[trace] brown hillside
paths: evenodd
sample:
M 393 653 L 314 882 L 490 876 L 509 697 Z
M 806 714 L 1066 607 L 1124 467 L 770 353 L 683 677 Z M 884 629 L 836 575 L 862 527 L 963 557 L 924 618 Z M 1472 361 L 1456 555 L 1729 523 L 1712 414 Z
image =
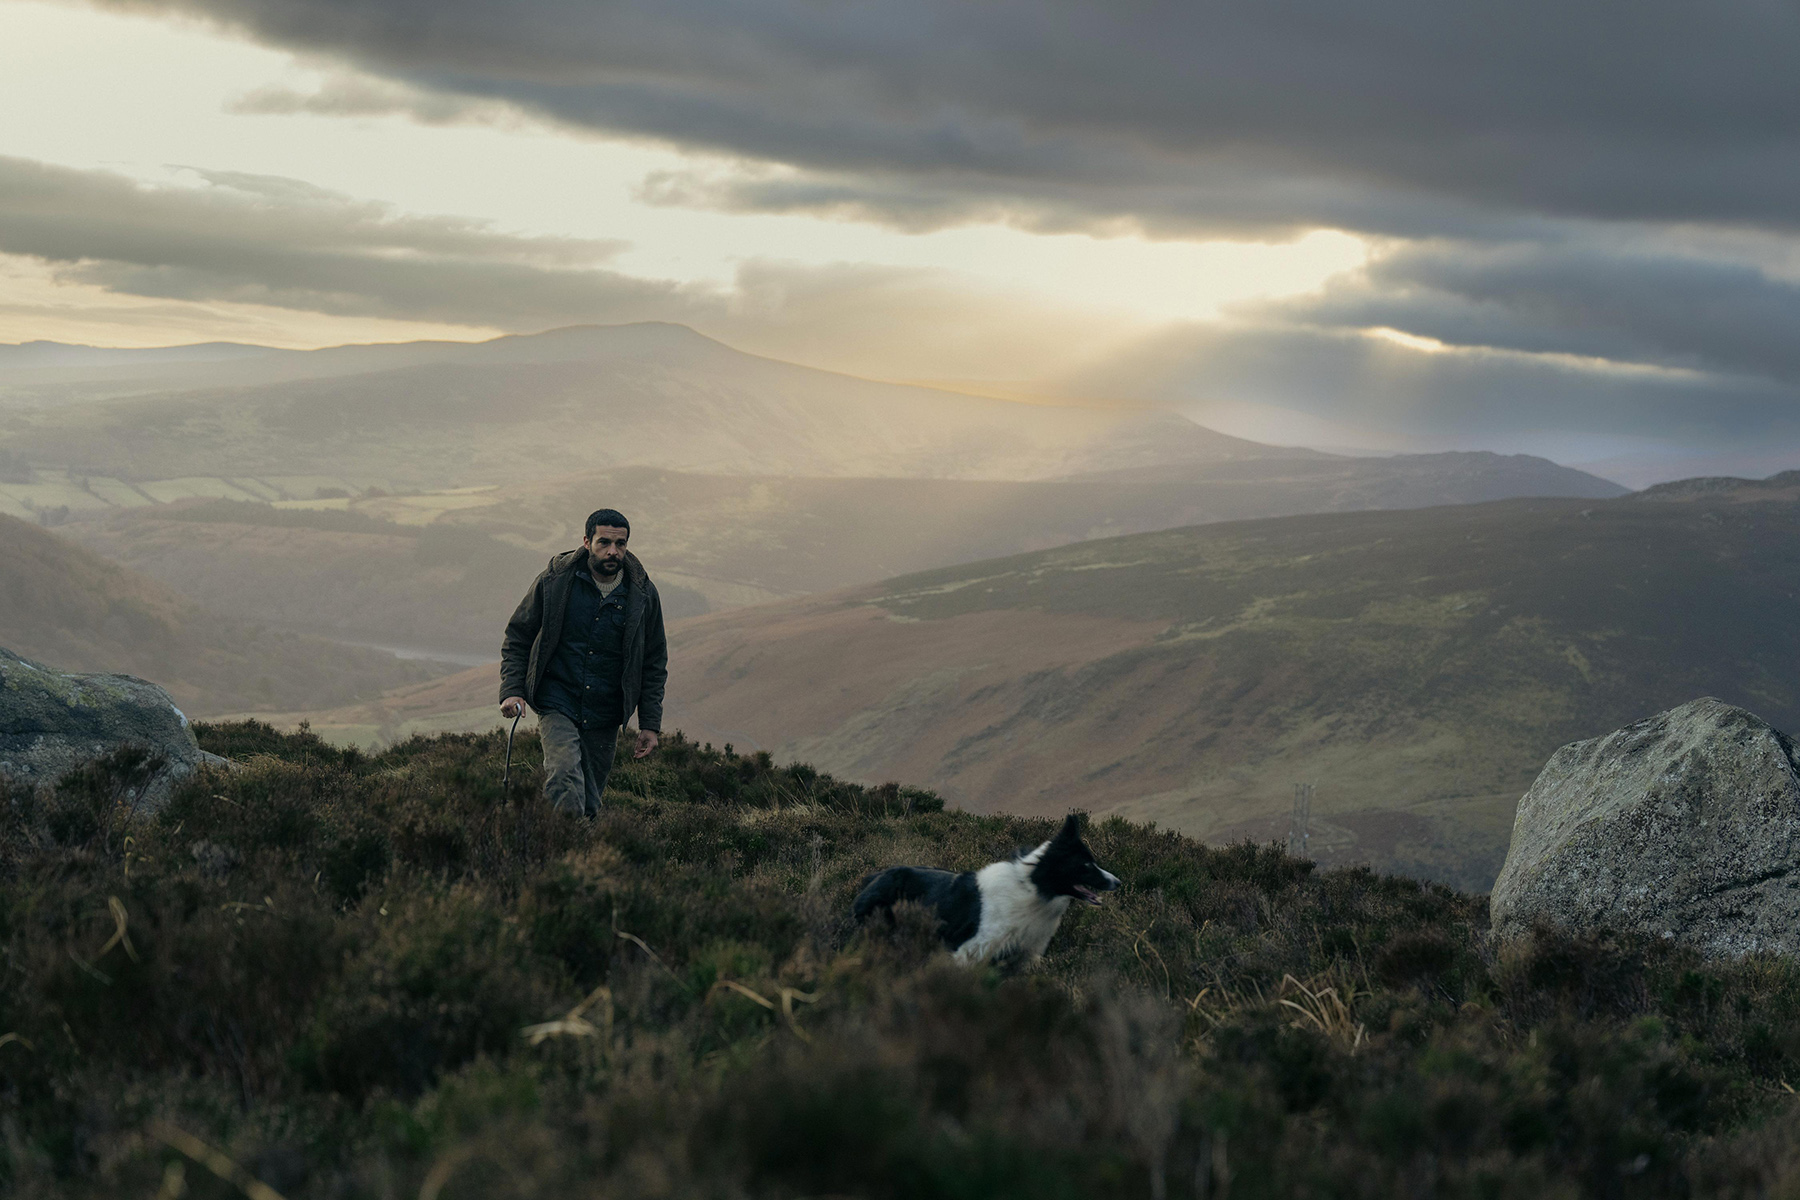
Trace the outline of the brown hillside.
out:
M 153 577 L 213 610 L 291 629 L 362 643 L 406 646 L 459 656 L 496 654 L 500 625 L 549 554 L 577 544 L 586 513 L 603 504 L 621 508 L 634 520 L 634 547 L 650 567 L 670 618 L 838 589 L 916 571 L 1054 547 L 1089 539 L 1225 520 L 1329 511 L 1423 507 L 1531 495 L 1613 497 L 1620 489 L 1538 458 L 1469 453 L 1369 459 L 1269 458 L 1160 471 L 1140 470 L 1080 481 L 787 478 L 709 475 L 639 468 L 517 481 L 459 496 L 429 524 L 395 524 L 394 516 L 416 521 L 433 497 L 380 495 L 343 501 L 343 510 L 310 510 L 228 500 L 149 505 L 68 522 L 58 532 Z
M 380 749 L 419 734 L 480 731 L 509 724 L 497 712 L 499 665 L 497 661 L 429 680 L 397 687 L 376 696 L 328 708 L 279 712 L 253 712 L 220 715 L 216 720 L 249 717 L 287 730 L 304 723 L 316 734 L 336 745 Z M 528 715 L 520 724 L 523 729 L 535 728 L 536 717 Z
M 1414 508 L 1532 496 L 1614 498 L 1624 490 L 1606 481 L 1530 456 L 1458 453 L 1359 459 L 1271 454 L 1237 461 L 1136 469 L 1071 480 L 846 479 L 725 476 L 635 467 L 571 477 L 522 479 L 494 490 L 491 503 L 448 511 L 441 520 L 545 550 L 566 549 L 579 535 L 582 516 L 602 503 L 621 508 L 637 522 L 634 544 L 661 581 L 673 575 L 707 592 L 715 609 L 735 606 L 730 589 L 761 591 L 761 599 L 792 598 L 905 574 L 1105 537 L 1221 521 L 1348 510 Z
M 1317 784 L 1310 851 L 1327 861 L 1363 860 L 1484 889 L 1503 858 L 1515 802 L 1555 747 L 1709 693 L 1745 706 L 1787 729 L 1800 722 L 1800 635 L 1791 617 L 1800 586 L 1800 507 L 1779 486 L 1742 485 L 1723 503 L 1520 501 L 1406 512 L 1343 514 L 1236 523 L 1111 539 L 918 575 L 828 597 L 697 618 L 674 631 L 669 722 L 692 733 L 802 759 L 858 779 L 916 781 L 973 810 L 1053 815 L 1073 806 L 1152 819 L 1213 840 L 1286 835 L 1295 783 Z
M 0 646 L 66 670 L 124 672 L 161 684 L 190 715 L 249 710 L 332 706 L 429 677 L 433 669 L 387 655 L 278 631 L 211 613 L 145 576 L 25 522 L 0 515 Z

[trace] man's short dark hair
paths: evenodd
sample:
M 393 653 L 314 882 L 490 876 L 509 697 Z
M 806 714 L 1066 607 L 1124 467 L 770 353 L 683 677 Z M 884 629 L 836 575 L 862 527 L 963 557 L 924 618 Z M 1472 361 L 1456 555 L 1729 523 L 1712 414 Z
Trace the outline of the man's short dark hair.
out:
M 586 518 L 584 541 L 591 540 L 597 527 L 613 527 L 625 529 L 629 537 L 630 526 L 628 520 L 616 510 L 609 508 L 605 508 L 594 511 Z

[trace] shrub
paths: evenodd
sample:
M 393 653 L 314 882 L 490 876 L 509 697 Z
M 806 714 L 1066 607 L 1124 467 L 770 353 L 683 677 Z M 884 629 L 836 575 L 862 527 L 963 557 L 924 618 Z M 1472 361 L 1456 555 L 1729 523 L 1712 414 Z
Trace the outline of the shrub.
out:
M 869 871 L 900 861 L 970 869 L 1049 836 L 1055 819 L 951 813 L 930 792 L 864 785 L 669 735 L 656 759 L 621 765 L 598 821 L 551 812 L 538 801 L 535 745 L 521 737 L 510 795 L 499 788 L 500 734 L 416 738 L 372 757 L 245 722 L 197 729 L 203 745 L 246 765 L 195 776 L 153 817 L 126 802 L 142 762 L 115 755 L 42 792 L 0 791 L 0 1186 L 19 1196 L 175 1195 L 236 1195 L 195 1154 L 193 1137 L 291 1199 L 394 1195 L 1095 1196 L 1763 1196 L 1800 1185 L 1791 1134 L 1800 1124 L 1800 969 L 1781 959 L 1712 964 L 1667 944 L 1543 930 L 1497 957 L 1487 942 L 1485 900 L 1361 870 L 1320 872 L 1268 845 L 1210 846 L 1113 818 L 1090 826 L 1087 840 L 1126 886 L 1102 907 L 1071 910 L 1040 967 L 1015 976 L 955 965 L 935 949 L 931 914 L 909 908 L 892 927 L 852 928 L 847 904 Z

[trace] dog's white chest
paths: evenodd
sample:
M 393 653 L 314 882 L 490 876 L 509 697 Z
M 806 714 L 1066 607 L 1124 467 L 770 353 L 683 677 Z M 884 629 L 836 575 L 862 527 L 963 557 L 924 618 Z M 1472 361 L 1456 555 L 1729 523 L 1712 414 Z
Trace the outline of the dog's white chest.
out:
M 1046 900 L 1030 880 L 1030 861 L 994 863 L 976 873 L 982 907 L 977 933 L 955 951 L 956 957 L 969 962 L 987 961 L 1016 954 L 1035 959 L 1043 954 L 1069 906 L 1070 897 L 1062 896 Z

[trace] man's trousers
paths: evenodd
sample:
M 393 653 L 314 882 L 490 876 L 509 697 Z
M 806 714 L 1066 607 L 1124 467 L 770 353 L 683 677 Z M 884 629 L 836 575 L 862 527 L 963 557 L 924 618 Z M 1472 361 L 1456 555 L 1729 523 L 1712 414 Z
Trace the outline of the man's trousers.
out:
M 539 725 L 544 754 L 543 795 L 556 809 L 591 816 L 598 814 L 614 758 L 619 726 L 609 725 L 582 730 L 567 716 L 554 712 L 539 713 Z

